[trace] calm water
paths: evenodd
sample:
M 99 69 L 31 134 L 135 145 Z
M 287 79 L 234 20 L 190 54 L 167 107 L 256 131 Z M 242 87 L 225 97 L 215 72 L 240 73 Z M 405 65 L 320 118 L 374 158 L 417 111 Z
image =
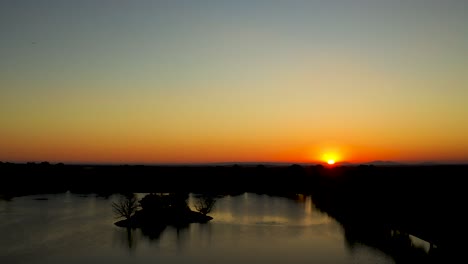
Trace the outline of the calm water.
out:
M 18 197 L 10 201 L 0 201 L 0 263 L 130 263 L 224 263 L 393 263 L 393 259 L 376 249 L 363 245 L 348 246 L 344 236 L 342 227 L 332 218 L 314 208 L 311 198 L 307 196 L 300 196 L 295 200 L 286 198 L 248 193 L 236 196 L 228 196 L 218 199 L 214 209 L 210 215 L 215 218 L 207 224 L 192 224 L 185 228 L 179 229 L 169 226 L 158 235 L 147 236 L 138 229 L 134 230 L 129 234 L 125 228 L 120 228 L 112 224 L 116 221 L 110 204 L 117 199 L 116 195 L 106 198 L 89 195 L 84 196 L 70 193 L 61 194 Z M 190 195 L 189 203 L 193 209 L 194 195 Z

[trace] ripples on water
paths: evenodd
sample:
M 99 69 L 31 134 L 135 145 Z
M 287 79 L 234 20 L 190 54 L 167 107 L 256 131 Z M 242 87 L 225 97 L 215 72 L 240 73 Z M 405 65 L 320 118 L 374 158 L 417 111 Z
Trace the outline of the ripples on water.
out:
M 117 197 L 113 195 L 107 198 L 94 195 L 81 195 L 69 193 L 18 197 L 10 201 L 0 201 L 0 263 L 129 263 L 153 263 L 158 261 L 176 263 L 393 263 L 394 259 L 374 248 L 359 243 L 351 245 L 346 240 L 342 226 L 332 218 L 316 209 L 309 196 L 299 195 L 294 199 L 249 193 L 219 198 L 214 209 L 210 214 L 214 219 L 206 224 L 191 224 L 183 229 L 169 226 L 150 235 L 142 233 L 140 229 L 135 229 L 130 232 L 113 224 L 116 220 L 112 212 L 111 204 Z M 193 210 L 195 198 L 191 193 L 188 201 Z M 140 199 L 145 194 L 139 194 Z

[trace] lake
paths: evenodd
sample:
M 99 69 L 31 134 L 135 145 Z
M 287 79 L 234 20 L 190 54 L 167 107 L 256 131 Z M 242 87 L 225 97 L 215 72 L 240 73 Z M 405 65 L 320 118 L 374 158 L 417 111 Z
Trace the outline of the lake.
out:
M 209 215 L 215 218 L 206 224 L 195 223 L 183 228 L 168 226 L 161 233 L 145 234 L 136 228 L 129 233 L 127 229 L 115 226 L 116 219 L 112 210 L 112 202 L 117 200 L 118 196 L 100 197 L 94 194 L 78 194 L 66 193 L 16 197 L 9 201 L 0 200 L 0 263 L 130 263 L 317 263 L 396 263 L 394 258 L 375 247 L 348 241 L 342 226 L 334 219 L 316 208 L 310 196 L 300 194 L 293 197 L 270 196 L 265 194 L 245 193 L 238 195 L 228 195 L 218 198 L 213 210 Z M 425 242 L 411 236 L 412 246 L 423 251 L 427 248 Z M 194 210 L 195 194 L 189 194 L 188 204 Z M 141 198 L 146 194 L 137 194 Z

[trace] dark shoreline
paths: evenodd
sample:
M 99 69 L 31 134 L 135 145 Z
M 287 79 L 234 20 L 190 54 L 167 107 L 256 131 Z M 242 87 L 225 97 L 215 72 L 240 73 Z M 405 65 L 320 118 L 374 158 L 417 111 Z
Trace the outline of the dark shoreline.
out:
M 468 165 L 399 166 L 377 166 L 369 165 L 325 167 L 321 165 L 305 166 L 298 165 L 282 166 L 266 166 L 262 165 L 252 166 L 229 165 L 223 166 L 156 166 L 134 165 L 72 165 L 40 163 L 28 164 L 0 163 L 0 170 L 1 178 L 0 193 L 21 194 L 62 191 L 85 192 L 144 192 L 167 191 L 207 191 L 228 192 L 262 191 L 309 192 L 312 184 L 317 184 L 317 180 L 326 179 L 328 183 L 337 182 L 353 183 L 354 188 L 367 187 L 373 189 L 406 189 L 416 188 L 416 191 L 423 191 L 425 195 L 435 194 L 448 188 L 450 194 L 454 194 L 451 189 L 456 190 L 460 188 L 460 183 L 464 182 L 463 176 L 468 176 Z
M 465 229 L 466 221 L 465 212 L 467 197 L 465 178 L 468 174 L 468 165 L 400 166 L 374 166 L 370 165 L 326 167 L 322 166 L 262 166 L 161 166 L 103 166 L 32 164 L 12 164 L 2 163 L 0 167 L 2 182 L 0 189 L 0 198 L 7 200 L 16 196 L 46 193 L 57 193 L 69 191 L 76 193 L 95 193 L 102 196 L 108 196 L 115 193 L 184 192 L 222 194 L 238 194 L 246 192 L 263 193 L 272 195 L 289 196 L 298 193 L 311 195 L 317 208 L 328 214 L 352 231 L 361 230 L 399 230 L 418 236 L 436 246 L 439 252 L 461 252 L 460 233 Z

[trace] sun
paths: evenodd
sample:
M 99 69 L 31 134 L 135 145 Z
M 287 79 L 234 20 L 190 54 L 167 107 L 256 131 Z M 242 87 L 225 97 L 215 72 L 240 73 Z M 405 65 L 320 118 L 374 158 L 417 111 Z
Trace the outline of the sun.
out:
M 323 154 L 322 155 L 321 160 L 325 163 L 329 165 L 335 165 L 338 160 L 339 162 L 340 158 L 340 157 L 337 152 L 327 152 Z

